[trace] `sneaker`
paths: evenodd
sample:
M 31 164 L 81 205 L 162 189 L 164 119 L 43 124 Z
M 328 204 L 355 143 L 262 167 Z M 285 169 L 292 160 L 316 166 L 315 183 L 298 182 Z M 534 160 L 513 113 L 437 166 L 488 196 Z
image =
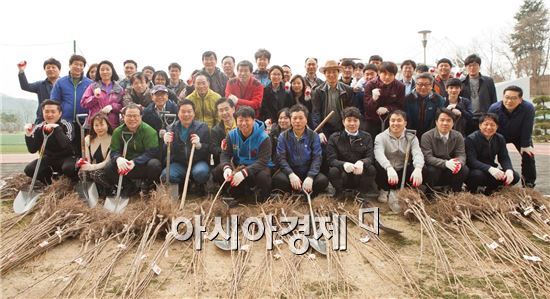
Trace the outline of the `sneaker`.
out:
M 385 190 L 380 190 L 378 197 L 378 202 L 384 203 L 388 202 L 388 194 L 389 192 Z
M 392 212 L 398 213 L 402 210 L 401 209 L 397 195 L 395 190 L 390 190 L 388 197 L 388 204 Z

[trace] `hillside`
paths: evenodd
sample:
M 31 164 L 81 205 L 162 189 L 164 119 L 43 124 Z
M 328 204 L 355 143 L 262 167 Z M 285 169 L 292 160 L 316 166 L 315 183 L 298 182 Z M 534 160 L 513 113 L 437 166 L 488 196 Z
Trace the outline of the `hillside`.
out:
M 0 93 L 0 111 L 8 113 L 15 113 L 25 123 L 34 121 L 36 109 L 38 104 L 37 99 L 30 99 L 16 98 Z

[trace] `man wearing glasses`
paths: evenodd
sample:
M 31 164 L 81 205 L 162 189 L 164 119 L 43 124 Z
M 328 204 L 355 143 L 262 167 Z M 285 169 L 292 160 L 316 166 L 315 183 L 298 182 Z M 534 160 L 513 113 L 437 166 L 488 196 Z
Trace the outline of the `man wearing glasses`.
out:
M 488 111 L 497 115 L 499 123 L 497 132 L 503 135 L 507 143 L 512 143 L 520 153 L 522 158 L 521 164 L 522 168 L 523 186 L 531 188 L 535 187 L 536 173 L 534 151 L 532 139 L 532 134 L 535 115 L 535 109 L 533 105 L 522 98 L 523 92 L 520 87 L 512 85 L 505 88 L 503 92 L 504 96 L 502 101 L 492 104 Z
M 432 91 L 434 79 L 432 75 L 428 73 L 421 73 L 416 78 L 416 87 L 414 91 L 405 97 L 405 108 L 408 119 L 407 128 L 417 130 L 417 136 L 421 136 L 424 133 L 435 127 L 436 114 L 438 110 L 444 107 L 444 99 L 438 94 Z

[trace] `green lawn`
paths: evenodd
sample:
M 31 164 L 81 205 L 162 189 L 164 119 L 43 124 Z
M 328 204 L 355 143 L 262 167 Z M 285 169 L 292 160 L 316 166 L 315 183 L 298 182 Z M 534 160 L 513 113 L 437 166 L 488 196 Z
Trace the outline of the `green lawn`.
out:
M 7 133 L 0 133 L 0 154 L 15 153 L 27 153 L 27 149 L 25 144 L 24 133 L 20 132 L 21 133 L 15 133 L 11 134 Z

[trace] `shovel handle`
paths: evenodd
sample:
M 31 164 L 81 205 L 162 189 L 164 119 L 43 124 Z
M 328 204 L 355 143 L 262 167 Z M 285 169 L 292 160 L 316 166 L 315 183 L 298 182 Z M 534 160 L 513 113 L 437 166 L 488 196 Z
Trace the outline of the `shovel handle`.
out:
M 332 117 L 335 113 L 335 112 L 333 109 L 323 120 L 314 130 L 314 132 L 318 133 L 323 127 Z
M 187 170 L 181 200 L 179 209 L 182 210 L 185 204 L 189 180 L 192 167 L 193 158 L 195 149 L 195 144 L 193 144 L 191 148 L 191 152 L 189 157 Z

